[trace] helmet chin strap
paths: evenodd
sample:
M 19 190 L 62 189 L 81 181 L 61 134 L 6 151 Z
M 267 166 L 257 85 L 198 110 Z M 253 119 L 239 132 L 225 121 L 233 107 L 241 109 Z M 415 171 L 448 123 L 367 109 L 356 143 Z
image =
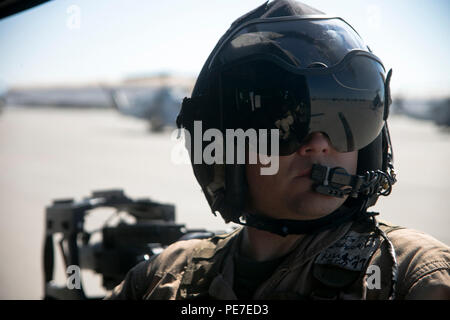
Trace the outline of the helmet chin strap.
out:
M 326 195 L 341 198 L 347 195 L 357 198 L 359 194 L 369 197 L 376 195 L 381 195 L 386 196 L 390 194 L 393 185 L 396 181 L 394 172 L 389 172 L 387 173 L 380 170 L 374 171 L 368 171 L 363 175 L 350 175 L 344 168 L 338 167 L 332 168 L 325 166 L 314 164 L 312 168 L 311 178 L 315 183 L 313 187 L 316 192 Z
M 343 205 L 335 211 L 324 217 L 316 219 L 310 220 L 277 219 L 269 217 L 260 213 L 254 214 L 243 212 L 238 221 L 232 221 L 245 226 L 257 228 L 257 229 L 267 231 L 284 237 L 291 234 L 311 234 L 318 233 L 336 226 L 353 220 L 362 213 L 359 207 L 349 208 Z

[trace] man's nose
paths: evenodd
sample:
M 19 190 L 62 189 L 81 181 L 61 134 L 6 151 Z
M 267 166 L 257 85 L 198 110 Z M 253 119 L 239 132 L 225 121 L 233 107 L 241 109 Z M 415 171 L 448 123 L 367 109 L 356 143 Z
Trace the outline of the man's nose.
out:
M 329 154 L 331 147 L 330 141 L 326 135 L 320 132 L 313 132 L 306 138 L 302 145 L 296 152 L 303 156 L 322 155 Z

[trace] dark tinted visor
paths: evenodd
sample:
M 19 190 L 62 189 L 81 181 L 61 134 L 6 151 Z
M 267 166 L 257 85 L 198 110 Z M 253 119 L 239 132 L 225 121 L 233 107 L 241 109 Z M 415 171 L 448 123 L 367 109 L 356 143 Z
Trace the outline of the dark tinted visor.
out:
M 222 84 L 222 93 L 225 113 L 224 118 L 227 127 L 250 129 L 279 129 L 280 155 L 289 155 L 298 149 L 311 132 L 321 132 L 327 135 L 333 147 L 340 152 L 347 152 L 359 150 L 373 141 L 381 132 L 384 122 L 384 84 L 385 70 L 376 57 L 364 52 L 351 52 L 336 67 L 315 69 L 304 72 L 292 72 L 272 61 L 258 59 L 237 64 L 221 72 Z

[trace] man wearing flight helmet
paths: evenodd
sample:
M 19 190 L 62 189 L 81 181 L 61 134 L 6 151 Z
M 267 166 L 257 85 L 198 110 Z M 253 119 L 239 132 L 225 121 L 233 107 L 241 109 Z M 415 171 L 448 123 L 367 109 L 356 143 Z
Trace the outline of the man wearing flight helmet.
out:
M 214 214 L 219 213 L 225 221 L 245 225 L 233 233 L 210 238 L 176 242 L 151 261 L 142 263 L 130 271 L 124 281 L 111 293 L 110 298 L 155 299 L 450 299 L 450 248 L 426 234 L 377 221 L 376 214 L 366 209 L 374 205 L 380 195 L 388 196 L 395 181 L 392 150 L 387 123 L 390 101 L 389 85 L 391 74 L 365 44 L 355 30 L 341 18 L 325 16 L 322 12 L 300 3 L 280 0 L 264 4 L 235 21 L 219 41 L 206 62 L 199 76 L 191 98 L 185 98 L 177 123 L 192 135 L 209 129 L 216 129 L 225 134 L 225 130 L 257 130 L 258 144 L 245 143 L 246 162 L 216 162 L 194 161 L 194 146 L 188 143 L 194 172 Z M 247 161 L 252 153 L 278 159 L 279 166 L 274 174 L 261 174 L 268 163 Z M 264 137 L 276 140 L 275 147 L 257 149 Z M 235 153 L 241 146 L 227 144 L 219 154 Z

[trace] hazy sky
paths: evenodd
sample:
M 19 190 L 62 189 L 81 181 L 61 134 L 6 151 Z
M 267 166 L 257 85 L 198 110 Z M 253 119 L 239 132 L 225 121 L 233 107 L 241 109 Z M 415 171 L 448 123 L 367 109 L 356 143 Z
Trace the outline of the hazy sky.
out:
M 25 12 L 0 20 L 0 85 L 56 83 L 116 80 L 129 76 L 165 71 L 191 75 L 197 75 L 208 55 L 220 37 L 235 19 L 264 2 L 260 0 L 187 0 L 146 1 L 142 0 L 54 0 Z M 304 2 L 329 14 L 340 16 L 354 26 L 372 49 L 384 62 L 386 67 L 394 69 L 392 84 L 393 92 L 416 96 L 433 95 L 450 95 L 449 22 L 450 2 L 446 0 L 359 0 L 312 0 Z

